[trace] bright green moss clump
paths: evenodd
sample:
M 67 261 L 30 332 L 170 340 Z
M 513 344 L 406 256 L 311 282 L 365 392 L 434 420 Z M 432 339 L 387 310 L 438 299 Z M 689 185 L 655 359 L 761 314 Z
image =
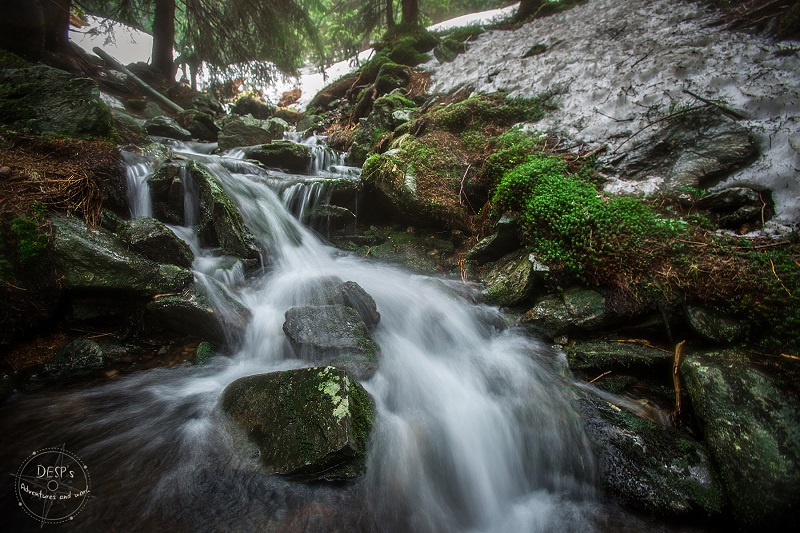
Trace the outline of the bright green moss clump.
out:
M 540 120 L 547 111 L 553 108 L 547 95 L 531 98 L 509 98 L 500 93 L 488 95 L 478 95 L 450 105 L 431 113 L 431 118 L 435 125 L 450 132 L 457 133 L 474 128 L 479 128 L 488 123 L 494 124 L 498 126 L 509 126 L 518 122 Z
M 603 261 L 620 261 L 637 253 L 645 238 L 668 238 L 682 226 L 682 221 L 662 218 L 640 199 L 627 197 L 603 197 L 594 185 L 576 176 L 568 174 L 565 162 L 559 157 L 543 154 L 532 156 L 525 162 L 504 175 L 493 197 L 493 208 L 495 215 L 509 210 L 519 212 L 522 232 L 530 244 L 543 261 L 561 266 L 569 273 L 583 278 L 588 266 Z

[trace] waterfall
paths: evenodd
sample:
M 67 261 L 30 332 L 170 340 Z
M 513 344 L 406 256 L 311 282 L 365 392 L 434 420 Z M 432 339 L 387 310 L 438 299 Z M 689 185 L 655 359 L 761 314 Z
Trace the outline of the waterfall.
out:
M 245 305 L 253 316 L 237 354 L 213 358 L 207 366 L 162 368 L 134 373 L 92 387 L 29 394 L 8 406 L 15 413 L 0 424 L 6 459 L 12 434 L 15 449 L 65 442 L 91 468 L 95 501 L 79 515 L 83 529 L 211 531 L 307 531 L 524 532 L 594 530 L 614 511 L 600 505 L 593 489 L 593 461 L 579 416 L 572 405 L 562 359 L 553 349 L 515 329 L 504 329 L 499 309 L 469 303 L 439 279 L 346 254 L 327 246 L 295 217 L 324 199 L 324 179 L 354 174 L 316 138 L 317 175 L 305 178 L 268 171 L 240 159 L 238 152 L 217 157 L 179 146 L 172 148 L 183 156 L 203 162 L 238 206 L 261 248 L 271 253 L 271 267 L 246 280 L 241 266 L 201 248 L 192 229 L 194 208 L 187 204 L 186 226 L 172 228 L 194 249 L 196 278 L 219 306 L 223 299 L 212 296 L 224 292 Z M 299 483 L 262 473 L 255 448 L 227 424 L 217 405 L 225 386 L 242 376 L 308 366 L 308 362 L 296 359 L 283 333 L 284 314 L 292 306 L 304 304 L 331 275 L 358 283 L 374 298 L 382 318 L 374 334 L 383 354 L 377 374 L 362 384 L 376 401 L 376 422 L 370 444 L 367 475 L 344 486 Z M 191 183 L 183 183 L 190 198 Z

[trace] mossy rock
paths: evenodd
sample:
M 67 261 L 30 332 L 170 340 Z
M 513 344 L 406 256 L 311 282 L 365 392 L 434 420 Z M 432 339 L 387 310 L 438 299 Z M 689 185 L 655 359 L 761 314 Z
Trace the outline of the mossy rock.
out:
M 486 296 L 488 302 L 502 306 L 512 306 L 519 305 L 534 297 L 537 291 L 542 289 L 549 274 L 549 268 L 537 261 L 528 251 L 517 251 L 509 254 L 494 263 L 487 265 L 487 271 L 483 278 L 487 287 Z
M 110 110 L 101 100 L 97 84 L 91 79 L 76 76 L 67 72 L 44 65 L 37 65 L 26 68 L 0 70 L 0 122 L 15 130 L 54 135 L 64 135 L 74 137 L 112 137 L 116 135 Z
M 71 342 L 58 351 L 55 357 L 46 364 L 43 371 L 47 374 L 59 377 L 74 376 L 74 375 L 90 373 L 103 367 L 104 363 L 104 351 L 100 344 L 94 340 L 86 338 L 80 338 Z
M 276 108 L 252 93 L 245 93 L 237 98 L 230 112 L 239 115 L 252 115 L 254 118 L 263 120 L 271 117 L 275 114 Z
M 304 145 L 285 140 L 282 140 L 256 146 L 248 147 L 244 149 L 246 159 L 252 159 L 272 168 L 279 168 L 292 173 L 306 174 L 310 172 L 312 155 L 309 147 Z
M 730 499 L 734 518 L 747 529 L 793 528 L 800 508 L 800 402 L 797 398 L 795 380 L 783 376 L 797 376 L 797 363 L 785 361 L 786 369 L 779 367 L 777 372 L 771 373 L 749 363 L 748 355 L 734 350 L 688 354 L 680 365 L 681 377 L 712 457 L 719 468 L 722 479 Z
M 374 82 L 374 86 L 379 94 L 386 94 L 398 89 L 406 88 L 410 82 L 411 78 L 408 68 L 400 64 L 391 61 L 383 64 L 380 69 Z
M 623 343 L 611 341 L 583 341 L 568 346 L 565 350 L 570 369 L 575 370 L 604 370 L 624 368 L 631 369 L 645 369 L 654 367 L 668 368 L 674 360 L 674 354 L 634 343 Z
M 521 324 L 532 331 L 554 338 L 566 334 L 574 334 L 597 330 L 613 323 L 614 318 L 610 311 L 606 309 L 606 303 L 604 297 L 596 291 L 588 289 L 572 288 L 559 295 L 550 295 L 539 300 L 521 319 Z
M 119 235 L 135 250 L 147 258 L 157 262 L 177 265 L 182 267 L 191 268 L 194 259 L 194 255 L 188 245 L 174 234 L 165 224 L 153 218 L 147 217 L 140 217 L 123 224 L 118 230 Z
M 374 421 L 374 401 L 359 383 L 342 370 L 330 366 L 308 368 L 250 376 L 238 379 L 226 387 L 221 400 L 222 408 L 260 449 L 262 461 L 267 471 L 306 480 L 336 480 L 357 478 L 365 473 L 367 448 Z
M 200 191 L 201 202 L 200 211 L 200 229 L 199 234 L 201 245 L 209 247 L 219 246 L 225 253 L 245 259 L 259 260 L 260 255 L 252 239 L 251 233 L 245 227 L 238 209 L 212 173 L 203 165 L 192 161 L 188 167 L 191 176 Z
M 399 39 L 388 52 L 388 57 L 396 64 L 410 66 L 416 66 L 427 61 L 429 57 L 426 53 L 420 52 L 415 48 L 416 41 L 411 37 L 406 36 Z
M 221 130 L 218 134 L 219 149 L 226 150 L 235 148 L 269 143 L 277 139 L 281 139 L 286 129 L 286 122 L 279 119 L 260 120 L 248 115 L 243 116 L 231 115 L 221 120 Z
M 720 515 L 726 504 L 725 495 L 715 469 L 702 445 L 671 426 L 662 425 L 640 418 L 629 412 L 612 407 L 606 402 L 585 394 L 579 404 L 586 420 L 587 434 L 598 457 L 601 480 L 606 491 L 620 503 L 656 515 L 687 518 L 693 516 L 706 519 Z
M 88 228 L 83 221 L 75 217 L 58 215 L 51 218 L 54 231 L 52 242 L 52 257 L 55 268 L 62 277 L 63 286 L 68 290 L 101 292 L 112 291 L 145 294 L 169 293 L 182 291 L 193 283 L 192 271 L 173 265 L 165 265 L 159 264 L 131 251 L 118 237 L 102 228 Z

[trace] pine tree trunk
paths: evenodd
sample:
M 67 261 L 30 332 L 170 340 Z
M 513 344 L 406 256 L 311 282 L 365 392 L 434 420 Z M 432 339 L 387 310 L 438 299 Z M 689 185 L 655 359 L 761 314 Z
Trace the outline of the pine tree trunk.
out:
M 35 0 L 0 0 L 0 11 L 2 15 L 0 19 L 0 48 L 5 49 L 33 61 L 38 61 L 42 56 L 44 50 L 45 26 L 42 4 Z
M 42 4 L 45 22 L 45 50 L 52 52 L 58 52 L 67 48 L 69 43 L 69 29 L 71 0 L 43 0 Z
M 394 32 L 395 28 L 394 14 L 393 7 L 393 0 L 385 0 L 386 20 L 388 33 Z
M 402 25 L 408 27 L 417 26 L 419 23 L 419 7 L 418 0 L 401 0 Z
M 162 76 L 169 81 L 173 79 L 176 73 L 173 58 L 173 50 L 175 35 L 175 17 L 176 7 L 175 0 L 155 0 L 155 10 L 153 26 L 152 66 L 161 72 Z

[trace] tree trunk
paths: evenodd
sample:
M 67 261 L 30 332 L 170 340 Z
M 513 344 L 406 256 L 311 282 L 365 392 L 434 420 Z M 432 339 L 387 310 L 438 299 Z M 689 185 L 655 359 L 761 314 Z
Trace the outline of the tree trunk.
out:
M 42 0 L 43 9 L 45 24 L 45 50 L 52 52 L 57 52 L 65 50 L 69 44 L 69 29 L 71 0 Z
M 401 22 L 403 26 L 410 27 L 419 25 L 419 5 L 418 0 L 401 0 L 401 14 L 402 12 Z
M 386 19 L 387 27 L 388 32 L 390 33 L 394 32 L 395 28 L 394 14 L 393 7 L 393 0 L 385 0 Z
M 45 24 L 42 4 L 35 0 L 0 0 L 0 11 L 2 15 L 0 19 L 0 48 L 10 51 L 32 61 L 38 61 L 42 56 L 44 50 L 45 30 Z
M 175 0 L 155 0 L 155 9 L 153 27 L 152 66 L 160 71 L 162 75 L 166 80 L 171 81 L 174 77 L 176 72 L 173 57 L 173 50 L 175 35 L 175 21 L 176 5 Z
M 543 3 L 543 0 L 521 0 L 519 7 L 513 19 L 517 21 L 522 21 L 527 19 L 535 14 L 541 7 Z

